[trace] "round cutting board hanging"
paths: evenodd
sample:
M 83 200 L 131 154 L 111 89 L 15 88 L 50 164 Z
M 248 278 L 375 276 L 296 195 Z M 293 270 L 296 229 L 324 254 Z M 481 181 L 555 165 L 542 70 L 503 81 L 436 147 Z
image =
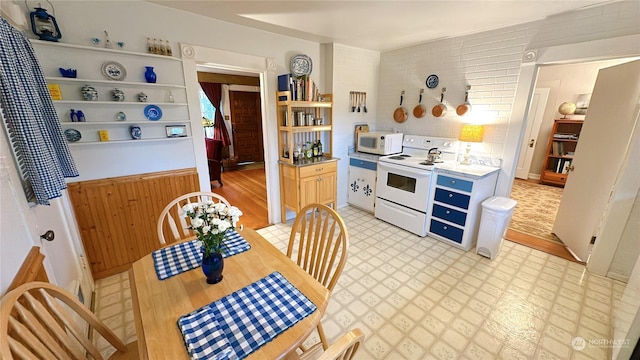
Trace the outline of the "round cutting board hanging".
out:
M 395 109 L 393 116 L 394 120 L 398 123 L 403 123 L 407 120 L 408 116 L 408 112 L 403 106 L 402 108 L 403 98 L 405 91 L 402 91 L 401 94 L 400 101 L 400 105 L 399 107 Z

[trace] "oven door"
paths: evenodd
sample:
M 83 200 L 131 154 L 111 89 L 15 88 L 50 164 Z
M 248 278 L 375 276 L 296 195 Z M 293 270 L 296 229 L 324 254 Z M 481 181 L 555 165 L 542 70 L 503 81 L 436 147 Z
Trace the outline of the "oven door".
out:
M 376 196 L 391 202 L 425 213 L 427 212 L 429 200 L 430 184 L 432 170 L 417 169 L 410 167 L 382 162 L 378 162 L 376 189 Z

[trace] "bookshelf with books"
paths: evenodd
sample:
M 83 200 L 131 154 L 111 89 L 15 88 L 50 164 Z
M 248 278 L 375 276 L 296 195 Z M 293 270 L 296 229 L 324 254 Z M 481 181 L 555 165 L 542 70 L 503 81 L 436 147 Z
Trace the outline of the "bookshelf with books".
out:
M 564 187 L 570 171 L 573 171 L 572 162 L 576 147 L 584 120 L 556 119 L 554 123 L 548 145 L 540 179 L 540 183 Z

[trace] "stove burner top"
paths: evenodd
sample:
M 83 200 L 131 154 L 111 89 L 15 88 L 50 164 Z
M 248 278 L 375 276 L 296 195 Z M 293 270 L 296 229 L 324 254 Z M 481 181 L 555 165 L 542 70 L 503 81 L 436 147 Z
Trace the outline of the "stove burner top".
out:
M 404 156 L 402 155 L 398 155 L 396 156 L 392 156 L 387 159 L 398 160 L 404 160 L 406 157 L 410 157 L 408 155 Z
M 434 165 L 434 162 L 428 161 L 424 161 L 419 163 L 421 165 Z

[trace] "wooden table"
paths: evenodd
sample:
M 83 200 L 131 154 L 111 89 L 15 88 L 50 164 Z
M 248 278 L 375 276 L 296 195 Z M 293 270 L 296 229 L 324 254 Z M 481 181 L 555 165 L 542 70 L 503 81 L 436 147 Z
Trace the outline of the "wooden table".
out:
M 239 232 L 251 245 L 251 250 L 224 259 L 223 279 L 220 283 L 211 285 L 206 283 L 206 279 L 200 267 L 161 281 L 156 276 L 152 255 L 148 255 L 134 263 L 129 273 L 140 359 L 189 359 L 188 354 L 177 324 L 177 318 L 238 290 L 266 276 L 275 271 L 279 272 L 317 306 L 317 310 L 258 349 L 247 358 L 252 359 L 275 359 L 282 358 L 301 344 L 316 327 L 325 311 L 330 297 L 329 291 L 260 235 L 251 229 L 246 228 Z

